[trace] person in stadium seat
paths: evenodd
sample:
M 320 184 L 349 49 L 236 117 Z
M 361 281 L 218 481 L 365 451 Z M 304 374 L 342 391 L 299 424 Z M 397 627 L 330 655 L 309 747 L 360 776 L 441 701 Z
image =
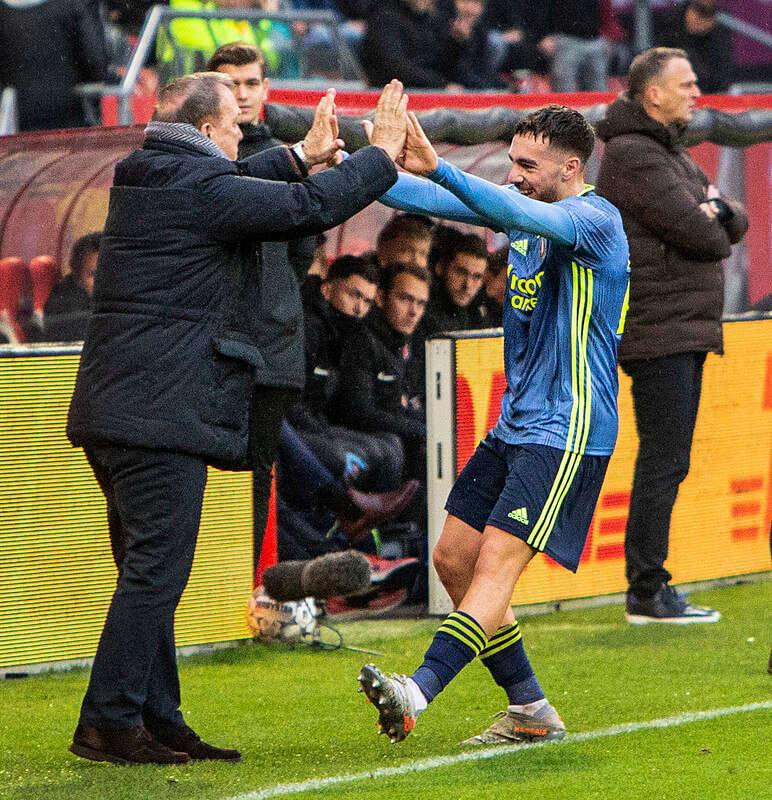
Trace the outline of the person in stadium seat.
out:
M 20 131 L 28 131 L 83 127 L 87 124 L 82 101 L 75 91 L 77 83 L 102 82 L 108 78 L 109 59 L 108 48 L 97 1 L 88 0 L 0 0 L 0 87 L 11 86 L 16 88 Z
M 471 91 L 507 89 L 507 85 L 498 72 L 503 59 L 502 47 L 495 41 L 489 20 L 485 13 L 485 3 L 481 0 L 438 0 L 437 7 L 438 15 L 451 41 L 457 49 L 458 54 L 450 75 L 451 83 Z
M 484 241 L 474 233 L 465 234 L 450 226 L 437 226 L 431 254 L 434 276 L 429 301 L 421 326 L 422 335 L 427 338 L 439 332 L 478 329 L 484 326 L 475 300 L 483 286 L 488 257 L 488 252 Z
M 404 477 L 425 481 L 425 444 L 426 430 L 421 388 L 412 385 L 409 364 L 413 356 L 412 337 L 424 313 L 429 295 L 429 276 L 427 271 L 413 264 L 395 264 L 388 270 L 378 291 L 376 308 L 372 310 L 361 333 L 348 338 L 344 345 L 341 357 L 339 389 L 329 410 L 334 419 L 353 429 L 367 432 L 395 434 L 401 439 L 405 456 Z
M 438 156 L 412 113 L 403 165 L 428 180 L 401 173 L 397 184 L 381 201 L 403 210 L 492 228 L 509 236 L 509 279 L 504 314 L 504 365 L 507 383 L 498 423 L 477 448 L 455 482 L 445 506 L 448 514 L 432 560 L 456 610 L 442 623 L 417 670 L 408 678 L 383 672 L 371 663 L 359 675 L 360 687 L 378 710 L 380 728 L 394 743 L 407 737 L 418 716 L 471 660 L 479 657 L 507 696 L 508 706 L 488 730 L 462 743 L 472 745 L 562 739 L 566 727 L 546 697 L 529 662 L 511 606 L 512 593 L 525 567 L 541 551 L 569 570 L 576 571 L 616 438 L 618 425 L 616 349 L 623 328 L 628 282 L 628 248 L 619 212 L 584 183 L 584 170 L 595 144 L 592 128 L 576 110 L 552 105 L 526 115 L 517 124 L 509 151 L 512 167 L 505 187 L 461 171 Z
M 684 50 L 697 76 L 701 91 L 707 94 L 726 93 L 732 82 L 733 65 L 732 56 L 732 30 L 717 23 L 715 0 L 693 0 L 667 11 L 656 18 L 655 41 L 657 45 L 679 48 Z
M 722 260 L 731 254 L 731 245 L 741 240 L 749 223 L 741 204 L 724 200 L 686 150 L 681 138 L 700 94 L 695 73 L 683 49 L 654 48 L 634 58 L 628 74 L 628 89 L 610 105 L 596 129 L 605 146 L 597 180 L 597 191 L 620 209 L 631 248 L 631 288 L 627 328 L 618 353 L 621 367 L 631 378 L 636 424 L 640 442 L 633 479 L 625 538 L 626 574 L 628 585 L 626 615 L 629 622 L 716 622 L 719 612 L 691 604 L 669 585 L 672 576 L 664 566 L 668 551 L 670 522 L 679 487 L 689 471 L 691 447 L 700 398 L 703 368 L 708 352 L 723 353 L 722 314 L 724 300 Z
M 301 401 L 293 406 L 287 417 L 300 436 L 333 474 L 342 475 L 348 473 L 351 480 L 373 492 L 390 492 L 400 487 L 403 468 L 403 454 L 401 442 L 396 435 L 388 433 L 367 433 L 331 423 L 330 406 L 340 386 L 342 350 L 346 341 L 363 336 L 365 321 L 375 300 L 378 287 L 379 271 L 374 255 L 361 256 L 343 255 L 332 263 L 316 297 L 307 302 L 305 313 L 306 384 Z
M 414 214 L 398 214 L 393 217 L 381 230 L 377 238 L 376 253 L 380 266 L 385 269 L 394 264 L 413 263 L 421 267 L 428 268 L 429 253 L 432 245 L 432 223 L 425 217 Z
M 45 302 L 43 316 L 43 326 L 44 340 L 51 342 L 71 342 L 84 340 L 89 319 L 91 315 L 91 300 L 102 232 L 94 232 L 79 238 L 72 248 L 70 258 L 70 273 L 54 287 Z
M 361 49 L 362 64 L 370 86 L 379 87 L 396 75 L 407 87 L 442 90 L 460 88 L 453 80 L 452 73 L 460 55 L 459 50 L 447 32 L 446 26 L 436 12 L 434 0 L 384 0 L 370 3 L 365 20 L 367 26 Z
M 548 0 L 544 3 L 529 5 L 526 26 L 526 35 L 535 40 L 538 54 L 550 63 L 552 92 L 606 91 L 611 46 L 601 33 L 602 23 L 600 0 Z
M 482 327 L 487 328 L 501 327 L 502 323 L 503 304 L 506 296 L 507 280 L 507 263 L 509 246 L 505 246 L 488 255 L 483 290 L 475 299 L 476 312 L 481 321 Z
M 250 470 L 249 445 L 251 403 L 254 371 L 265 363 L 247 317 L 255 310 L 245 306 L 260 266 L 259 241 L 313 235 L 343 222 L 389 188 L 397 178 L 394 162 L 404 148 L 407 98 L 396 80 L 385 88 L 376 106 L 374 146 L 362 148 L 343 163 L 309 177 L 310 166 L 330 162 L 343 144 L 337 135 L 333 88 L 323 95 L 302 146 L 273 148 L 238 162 L 239 111 L 228 76 L 206 73 L 180 77 L 162 89 L 142 146 L 117 165 L 94 286 L 93 309 L 68 415 L 67 434 L 74 445 L 83 448 L 107 501 L 109 532 L 119 577 L 98 646 L 70 751 L 87 759 L 120 763 L 184 763 L 191 759 L 240 761 L 239 751 L 206 745 L 186 724 L 181 712 L 173 617 L 190 573 L 200 521 L 208 466 Z

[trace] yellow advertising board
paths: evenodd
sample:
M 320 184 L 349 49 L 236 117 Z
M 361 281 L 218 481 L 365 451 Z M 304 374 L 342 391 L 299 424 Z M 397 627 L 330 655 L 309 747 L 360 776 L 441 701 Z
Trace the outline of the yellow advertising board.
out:
M 690 474 L 682 485 L 672 519 L 669 557 L 666 564 L 677 584 L 762 571 L 770 569 L 770 526 L 772 522 L 772 320 L 757 320 L 725 324 L 725 356 L 708 356 L 705 369 L 702 399 L 695 432 Z M 541 553 L 533 560 L 519 581 L 512 601 L 518 604 L 574 598 L 618 592 L 626 588 L 624 573 L 624 535 L 637 443 L 628 377 L 620 371 L 620 427 L 618 440 L 594 516 L 578 573 L 572 574 Z M 502 336 L 453 339 L 455 351 L 455 472 L 459 472 L 481 438 L 497 420 L 504 385 Z
M 90 657 L 94 654 L 117 575 L 110 552 L 104 499 L 81 449 L 72 448 L 65 436 L 66 415 L 80 355 L 73 354 L 0 357 L 0 668 Z M 210 471 L 198 545 L 191 578 L 175 617 L 178 646 L 235 640 L 249 636 L 244 612 L 252 586 L 251 474 Z

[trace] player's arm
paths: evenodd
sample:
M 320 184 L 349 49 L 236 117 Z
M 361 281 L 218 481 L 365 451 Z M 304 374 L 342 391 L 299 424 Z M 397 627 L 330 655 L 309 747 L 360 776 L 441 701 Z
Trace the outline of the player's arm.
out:
M 488 220 L 487 224 L 500 230 L 518 230 L 542 236 L 572 247 L 576 242 L 576 227 L 571 215 L 557 204 L 541 202 L 524 196 L 518 192 L 499 186 L 479 177 L 464 172 L 448 162 L 439 158 L 437 169 L 426 176 L 432 181 L 447 189 L 480 216 Z
M 380 202 L 391 208 L 408 213 L 422 213 L 451 221 L 504 230 L 489 219 L 482 217 L 467 206 L 451 192 L 434 182 L 405 173 L 400 173 L 396 184 L 380 198 Z
M 486 221 L 487 226 L 500 230 L 519 230 L 543 236 L 565 245 L 574 246 L 577 236 L 575 224 L 570 214 L 558 205 L 546 203 L 528 198 L 509 188 L 505 188 L 464 172 L 438 157 L 415 115 L 410 111 L 405 151 L 397 162 L 411 172 L 425 175 L 433 182 L 448 190 Z

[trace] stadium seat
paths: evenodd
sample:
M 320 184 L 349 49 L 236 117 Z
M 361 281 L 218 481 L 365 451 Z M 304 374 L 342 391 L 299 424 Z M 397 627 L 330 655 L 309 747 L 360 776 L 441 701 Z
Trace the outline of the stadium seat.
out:
M 32 304 L 32 278 L 27 264 L 17 257 L 5 257 L 0 260 L 0 330 L 14 344 L 23 343 L 26 339 L 22 326 L 23 322 L 29 314 Z
M 32 279 L 33 302 L 34 310 L 38 323 L 42 324 L 43 310 L 45 302 L 49 295 L 51 290 L 61 279 L 61 271 L 58 263 L 53 257 L 46 255 L 41 255 L 33 258 L 30 262 L 29 267 Z

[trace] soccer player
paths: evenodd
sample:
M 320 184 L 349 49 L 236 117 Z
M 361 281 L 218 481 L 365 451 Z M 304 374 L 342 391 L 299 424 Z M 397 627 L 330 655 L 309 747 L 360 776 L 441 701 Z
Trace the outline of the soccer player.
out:
M 506 385 L 501 416 L 458 477 L 446 504 L 448 515 L 432 559 L 456 610 L 441 624 L 419 668 L 407 679 L 366 664 L 359 676 L 360 688 L 378 709 L 380 728 L 394 743 L 407 737 L 419 715 L 464 667 L 478 655 L 508 697 L 508 707 L 487 731 L 461 744 L 486 744 L 563 738 L 566 729 L 558 713 L 548 701 L 529 663 L 510 602 L 518 578 L 537 552 L 545 552 L 565 568 L 576 571 L 617 433 L 617 346 L 623 326 L 628 284 L 628 246 L 618 210 L 584 184 L 584 167 L 594 148 L 594 131 L 579 113 L 563 106 L 547 106 L 519 121 L 508 153 L 512 163 L 507 186 L 498 186 L 462 171 L 439 158 L 412 113 L 403 163 L 406 169 L 429 180 L 403 175 L 382 201 L 406 211 L 425 213 L 506 232 L 510 240 L 507 290 L 503 314 Z

